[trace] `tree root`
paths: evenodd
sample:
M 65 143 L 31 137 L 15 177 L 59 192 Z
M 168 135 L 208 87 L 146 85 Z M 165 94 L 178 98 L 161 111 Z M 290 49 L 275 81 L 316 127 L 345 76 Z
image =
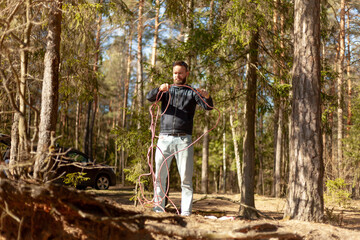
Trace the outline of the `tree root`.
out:
M 255 208 L 244 204 L 239 201 L 232 200 L 232 199 L 220 196 L 211 196 L 205 195 L 205 196 L 197 200 L 194 200 L 193 203 L 194 203 L 207 199 L 216 199 L 228 201 L 234 203 L 239 204 L 240 207 L 243 207 L 249 209 L 253 211 L 261 216 L 262 216 L 266 219 L 276 220 L 273 217 L 269 216 L 261 211 Z M 238 216 L 239 218 L 242 216 Z
M 339 239 L 338 236 L 349 236 L 342 232 L 321 232 L 314 226 L 297 222 L 287 224 L 281 221 L 249 221 L 239 220 L 227 221 L 228 225 L 219 220 L 207 219 L 198 215 L 193 215 L 189 217 L 184 217 L 169 213 L 156 213 L 129 206 L 112 205 L 106 201 L 97 200 L 95 195 L 58 185 L 50 184 L 43 186 L 16 181 L 0 179 L 0 239 L 57 239 L 130 239 L 212 239 L 279 239 L 283 240 L 314 239 Z M 226 201 L 226 198 L 219 198 Z M 294 224 L 295 227 L 288 227 Z

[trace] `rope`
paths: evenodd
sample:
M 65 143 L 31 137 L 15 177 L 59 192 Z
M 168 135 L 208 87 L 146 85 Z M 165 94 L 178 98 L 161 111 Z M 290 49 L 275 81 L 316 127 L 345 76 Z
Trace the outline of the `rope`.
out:
M 149 107 L 149 110 L 151 118 L 150 130 L 151 132 L 151 144 L 148 149 L 147 158 L 147 162 L 150 169 L 150 173 L 141 174 L 138 179 L 138 182 L 141 183 L 141 178 L 147 176 L 151 175 L 154 187 L 156 186 L 156 178 L 155 173 L 153 168 L 154 156 L 154 149 L 158 149 L 162 155 L 165 160 L 163 162 L 160 167 L 161 169 L 165 163 L 168 175 L 167 180 L 167 187 L 165 191 L 162 187 L 161 183 L 161 179 L 159 183 L 161 190 L 164 194 L 164 197 L 159 200 L 155 203 L 155 199 L 158 199 L 158 196 L 154 196 L 151 200 L 147 199 L 144 194 L 144 191 L 141 184 L 139 184 L 140 192 L 142 200 L 139 196 L 138 198 L 139 203 L 144 207 L 146 206 L 152 208 L 156 206 L 160 207 L 165 213 L 165 209 L 162 208 L 160 204 L 166 197 L 179 215 L 179 211 L 173 201 L 169 198 L 168 194 L 170 183 L 169 167 L 167 163 L 168 159 L 173 157 L 176 154 L 187 149 L 193 145 L 200 140 L 203 136 L 211 131 L 216 128 L 220 120 L 221 115 L 220 111 L 216 108 L 208 104 L 199 93 L 198 91 L 187 85 L 183 85 L 171 84 L 170 86 L 186 87 L 194 91 L 206 105 L 208 107 L 214 109 L 218 112 L 218 117 L 215 125 L 207 131 L 205 132 L 194 141 L 190 145 L 185 148 L 175 152 L 166 158 L 163 154 L 160 148 L 155 144 L 156 133 L 156 127 L 158 120 L 167 110 L 169 106 L 171 99 L 171 95 L 169 92 L 169 100 L 165 109 L 161 115 L 160 113 L 160 106 L 158 105 L 164 93 L 163 91 L 158 91 L 155 102 Z M 154 109 L 157 112 L 154 115 Z M 160 174 L 160 169 L 158 173 Z

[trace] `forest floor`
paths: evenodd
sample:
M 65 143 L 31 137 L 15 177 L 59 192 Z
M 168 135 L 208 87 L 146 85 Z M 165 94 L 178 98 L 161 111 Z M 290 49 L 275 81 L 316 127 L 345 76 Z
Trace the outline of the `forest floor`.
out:
M 275 198 L 255 195 L 255 205 L 260 217 L 258 220 L 245 220 L 237 217 L 237 213 L 239 208 L 239 194 L 198 194 L 194 193 L 193 214 L 189 217 L 185 217 L 186 227 L 186 231 L 196 231 L 208 234 L 205 239 L 211 238 L 220 239 L 327 239 L 360 239 L 360 200 L 351 200 L 350 204 L 346 208 L 331 204 L 326 204 L 325 209 L 326 223 L 311 223 L 292 220 L 283 220 L 283 213 L 286 199 L 282 198 Z M 89 189 L 85 191 L 96 196 L 96 198 L 119 207 L 127 206 L 145 213 L 167 216 L 175 215 L 177 211 L 174 206 L 168 205 L 166 209 L 167 213 L 152 213 L 151 208 L 140 206 L 135 207 L 134 202 L 129 199 L 134 196 L 134 191 L 132 187 L 125 187 L 115 186 L 106 191 L 97 191 Z M 172 202 L 180 209 L 181 193 L 173 191 L 169 195 Z M 181 235 L 175 234 L 171 237 L 162 235 L 158 235 L 153 239 L 185 239 Z M 238 233 L 246 233 L 243 238 L 239 237 Z M 171 231 L 175 232 L 179 229 L 172 229 Z

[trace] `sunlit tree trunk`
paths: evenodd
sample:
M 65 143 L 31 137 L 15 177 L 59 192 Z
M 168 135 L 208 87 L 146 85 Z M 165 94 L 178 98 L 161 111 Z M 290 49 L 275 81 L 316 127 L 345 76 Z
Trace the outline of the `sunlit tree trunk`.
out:
M 30 43 L 30 38 L 32 25 L 31 20 L 31 0 L 25 0 L 25 27 L 23 35 L 22 43 L 20 47 L 20 79 L 18 88 L 19 94 L 19 104 L 18 123 L 18 127 L 19 141 L 17 145 L 13 147 L 18 147 L 18 154 L 23 157 L 27 156 L 29 152 L 29 144 L 27 130 L 28 127 L 26 119 L 26 98 L 28 71 L 28 54 Z M 17 160 L 20 161 L 20 159 Z
M 50 150 L 52 133 L 56 131 L 56 127 L 58 111 L 59 85 L 59 75 L 60 53 L 61 30 L 62 12 L 62 1 L 60 0 L 49 3 L 50 11 L 48 17 L 49 21 L 48 26 L 47 43 L 44 61 L 44 73 L 42 89 L 41 110 L 40 114 L 39 137 L 37 149 L 37 155 L 34 167 L 34 178 L 38 178 L 43 170 L 47 154 Z
M 18 147 L 17 147 L 19 143 L 19 134 L 18 130 L 19 124 L 19 115 L 20 115 L 17 111 L 14 115 L 13 120 L 11 132 L 11 139 L 10 158 L 9 164 L 10 168 L 10 173 L 13 175 L 17 174 L 17 170 L 12 168 L 16 165 L 16 162 L 18 158 Z
M 237 179 L 239 190 L 239 192 L 241 192 L 242 186 L 242 167 L 241 163 L 239 147 L 238 140 L 239 136 L 236 133 L 236 127 L 234 123 L 234 113 L 231 112 L 229 118 L 230 116 L 230 125 L 232 134 L 232 138 L 234 146 L 235 157 L 236 165 Z
M 138 35 L 137 39 L 138 43 L 137 58 L 137 92 L 138 96 L 139 106 L 142 107 L 144 106 L 144 93 L 143 72 L 143 55 L 142 48 L 143 28 L 143 16 L 144 0 L 139 0 L 139 9 L 138 26 L 137 31 L 138 29 Z
M 338 177 L 344 178 L 343 173 L 343 150 L 342 146 L 343 134 L 343 120 L 342 97 L 342 87 L 344 75 L 343 76 L 344 70 L 345 48 L 345 0 L 341 0 L 340 21 L 339 49 L 338 69 L 337 86 L 337 116 L 338 120 L 337 129 L 337 161 Z
M 194 26 L 193 21 L 194 4 L 194 0 L 186 0 L 186 14 L 185 33 L 184 42 L 188 42 L 192 36 Z M 187 63 L 190 68 L 192 67 L 192 63 L 193 53 L 190 52 L 187 57 Z
M 203 136 L 202 157 L 202 161 L 201 182 L 201 189 L 202 193 L 208 193 L 208 186 L 209 166 L 208 168 L 209 162 L 209 144 L 210 140 L 209 138 L 209 134 L 207 134 L 209 128 L 208 124 L 208 120 L 204 122 L 205 125 L 203 129 L 203 133 L 206 134 Z M 210 18 L 208 25 L 209 31 L 213 30 L 212 29 L 213 11 L 214 0 L 212 0 L 210 4 Z M 208 76 L 211 76 L 212 70 L 213 69 L 212 65 L 209 66 Z M 207 88 L 211 85 L 209 83 L 205 83 L 205 88 Z M 208 114 L 210 113 L 206 112 L 206 116 L 210 115 Z
M 347 24 L 347 33 L 348 31 L 347 38 L 347 53 L 348 51 L 347 60 L 347 92 L 348 98 L 347 111 L 347 134 L 349 134 L 351 123 L 352 125 L 352 119 L 351 121 L 352 115 L 352 107 L 351 103 L 352 97 L 352 89 L 351 70 L 351 50 L 350 48 L 351 44 L 350 33 L 349 35 L 350 28 L 350 24 L 351 18 L 350 9 L 348 9 L 347 12 L 348 19 Z
M 286 218 L 308 221 L 321 221 L 323 217 L 324 204 L 323 197 L 323 176 L 322 141 L 321 132 L 320 77 L 320 72 L 321 68 L 320 61 L 320 0 L 316 0 L 305 2 L 301 0 L 295 0 L 294 39 L 294 53 L 293 76 L 292 82 L 293 90 L 292 112 L 291 119 L 290 160 L 289 189 L 284 216 Z
M 77 100 L 76 105 L 76 109 L 75 126 L 75 148 L 78 149 L 79 149 L 79 132 L 80 126 L 79 128 L 80 122 L 80 104 L 79 100 Z
M 259 115 L 259 128 L 258 132 L 260 133 L 258 144 L 258 149 L 257 154 L 259 161 L 258 179 L 257 180 L 256 189 L 258 194 L 264 195 L 264 188 L 263 169 L 263 142 L 262 144 L 263 134 L 263 113 L 260 112 Z
M 129 28 L 129 32 L 130 30 L 129 37 L 128 46 L 127 61 L 127 65 L 125 81 L 124 88 L 124 94 L 122 119 L 122 128 L 127 128 L 127 106 L 129 90 L 129 85 L 131 76 L 131 72 L 132 52 L 132 45 L 133 31 L 130 26 Z M 121 182 L 123 186 L 125 183 L 125 174 L 123 170 L 125 168 L 126 162 L 126 154 L 124 150 L 121 150 L 119 167 L 121 167 L 120 171 L 121 173 Z
M 279 157 L 280 155 L 279 151 L 281 151 L 281 147 L 279 147 L 279 142 L 282 140 L 278 138 L 281 129 L 281 125 L 279 125 L 280 117 L 280 112 L 282 112 L 281 105 L 281 101 L 275 92 L 274 103 L 274 155 L 273 176 L 272 195 L 275 196 L 277 195 L 279 187 L 279 183 L 278 179 L 277 174 L 280 169 L 278 164 L 279 164 L 281 160 Z M 273 22 L 274 42 L 274 49 L 278 49 L 280 47 L 278 38 L 279 28 L 278 29 L 279 21 L 279 0 L 274 0 Z M 280 72 L 278 62 L 274 60 L 273 65 L 273 69 L 276 83 L 279 83 L 280 77 Z
M 151 60 L 151 65 L 154 69 L 156 65 L 157 55 L 157 49 L 159 34 L 159 30 L 160 24 L 161 24 L 159 20 L 160 14 L 160 9 L 161 5 L 160 0 L 156 0 L 155 3 L 155 15 L 154 32 L 154 36 L 152 49 Z M 151 77 L 150 82 L 153 82 L 153 77 Z
M 208 192 L 208 168 L 209 150 L 209 139 L 208 128 L 207 124 L 206 124 L 202 132 L 206 134 L 203 137 L 202 156 L 202 162 L 201 181 L 201 192 L 207 194 Z

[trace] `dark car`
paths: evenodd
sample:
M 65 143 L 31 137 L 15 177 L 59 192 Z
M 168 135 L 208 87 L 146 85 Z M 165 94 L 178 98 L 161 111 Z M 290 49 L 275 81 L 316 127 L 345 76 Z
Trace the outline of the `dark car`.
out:
M 113 168 L 107 165 L 94 163 L 96 161 L 91 160 L 86 154 L 80 151 L 73 149 L 57 148 L 56 150 L 57 154 L 53 157 L 55 163 L 53 169 L 54 169 L 53 182 L 56 183 L 65 184 L 64 180 L 70 176 L 67 174 L 78 173 L 86 173 L 81 177 L 89 179 L 80 182 L 75 186 L 79 189 L 84 189 L 89 186 L 96 189 L 105 190 L 109 188 L 109 186 L 114 186 L 116 183 L 116 176 Z M 10 143 L 10 138 L 8 135 L 0 134 L 0 143 L 6 144 L 7 148 L 5 152 L 2 156 L 2 160 L 6 161 L 9 157 Z

